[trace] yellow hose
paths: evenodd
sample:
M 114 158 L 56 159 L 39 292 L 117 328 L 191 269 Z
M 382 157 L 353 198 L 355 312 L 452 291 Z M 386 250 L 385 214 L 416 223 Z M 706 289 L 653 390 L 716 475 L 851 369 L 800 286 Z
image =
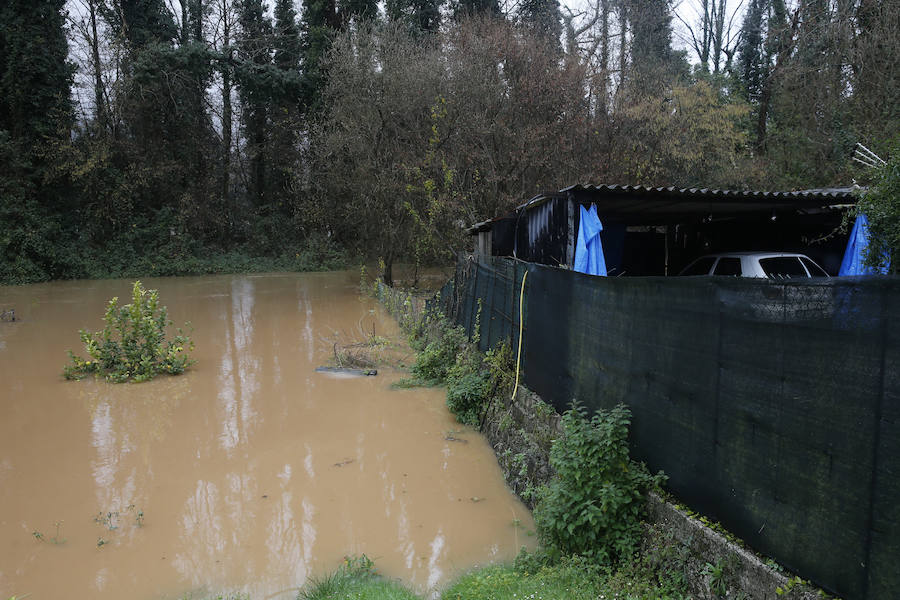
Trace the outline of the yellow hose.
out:
M 522 342 L 524 311 L 524 292 L 528 271 L 526 270 L 522 280 L 520 296 L 520 317 L 519 338 L 517 355 L 515 384 L 511 400 L 515 400 L 516 395 L 519 382 Z

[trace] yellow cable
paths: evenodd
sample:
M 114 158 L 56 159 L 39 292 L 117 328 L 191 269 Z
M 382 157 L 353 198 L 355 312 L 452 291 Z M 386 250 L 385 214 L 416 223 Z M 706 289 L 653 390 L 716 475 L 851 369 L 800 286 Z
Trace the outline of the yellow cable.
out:
M 519 339 L 517 356 L 515 384 L 511 400 L 514 401 L 516 396 L 519 380 L 522 343 L 524 308 L 524 292 L 528 271 L 526 270 L 522 280 L 520 296 L 520 316 Z

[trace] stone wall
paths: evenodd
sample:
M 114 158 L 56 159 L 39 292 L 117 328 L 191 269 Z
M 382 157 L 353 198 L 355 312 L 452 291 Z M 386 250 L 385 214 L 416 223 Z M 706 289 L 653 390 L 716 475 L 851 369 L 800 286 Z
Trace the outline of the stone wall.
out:
M 697 600 L 716 600 L 722 598 L 752 600 L 810 600 L 823 598 L 821 591 L 793 578 L 772 561 L 767 561 L 705 524 L 702 520 L 656 494 L 648 496 L 644 549 L 664 543 L 676 546 L 667 553 L 678 556 L 676 568 L 682 569 L 691 590 Z M 535 506 L 533 491 L 550 480 L 553 473 L 549 463 L 549 453 L 553 440 L 562 433 L 559 414 L 530 390 L 520 386 L 514 401 L 511 397 L 494 398 L 485 413 L 482 424 L 482 431 L 492 445 L 508 485 L 531 509 Z

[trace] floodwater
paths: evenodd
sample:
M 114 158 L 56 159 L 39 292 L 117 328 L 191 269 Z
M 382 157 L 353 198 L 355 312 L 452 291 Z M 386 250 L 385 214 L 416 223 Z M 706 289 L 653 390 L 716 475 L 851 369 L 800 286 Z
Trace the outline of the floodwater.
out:
M 375 377 L 340 378 L 313 371 L 331 360 L 334 344 L 375 335 L 399 339 L 395 323 L 373 300 L 359 298 L 356 273 L 326 273 L 147 279 L 144 287 L 157 288 L 176 325 L 191 320 L 197 364 L 184 375 L 138 384 L 111 384 L 91 379 L 71 383 L 60 377 L 68 349 L 79 351 L 78 329 L 101 329 L 103 308 L 110 297 L 130 298 L 131 281 L 67 282 L 0 288 L 0 309 L 15 308 L 16 322 L 0 322 L 0 599 L 27 594 L 30 599 L 87 598 L 162 599 L 218 593 L 242 593 L 258 599 L 293 598 L 308 577 L 322 576 L 337 567 L 345 555 L 367 554 L 382 574 L 398 578 L 421 593 L 433 594 L 455 576 L 477 564 L 510 560 L 522 545 L 533 546 L 531 514 L 507 489 L 489 445 L 480 435 L 457 424 L 445 407 L 443 389 L 389 389 L 404 373 L 383 367 Z

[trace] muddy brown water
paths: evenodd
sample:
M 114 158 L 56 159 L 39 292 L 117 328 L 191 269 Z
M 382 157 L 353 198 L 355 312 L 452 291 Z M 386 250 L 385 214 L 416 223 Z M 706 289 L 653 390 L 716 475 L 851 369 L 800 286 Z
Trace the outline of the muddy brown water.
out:
M 329 362 L 334 341 L 364 337 L 366 331 L 398 340 L 396 324 L 373 300 L 358 298 L 356 273 L 330 273 L 147 279 L 144 286 L 157 289 L 174 322 L 192 321 L 197 363 L 185 376 L 157 378 L 149 383 L 116 385 L 94 380 L 67 382 L 61 376 L 67 349 L 79 350 L 78 328 L 100 329 L 103 308 L 110 297 L 129 298 L 131 281 L 68 282 L 0 288 L 0 308 L 14 307 L 17 321 L 0 323 L 0 599 L 28 594 L 31 599 L 86 598 L 170 599 L 209 593 L 242 593 L 254 598 L 292 598 L 308 578 L 327 574 L 348 554 L 372 556 L 381 572 L 431 596 L 456 575 L 476 565 L 512 559 L 521 545 L 533 546 L 531 514 L 506 488 L 490 446 L 477 432 L 459 426 L 445 408 L 443 389 L 389 389 L 404 373 L 382 368 L 376 377 L 339 378 L 313 370 Z

